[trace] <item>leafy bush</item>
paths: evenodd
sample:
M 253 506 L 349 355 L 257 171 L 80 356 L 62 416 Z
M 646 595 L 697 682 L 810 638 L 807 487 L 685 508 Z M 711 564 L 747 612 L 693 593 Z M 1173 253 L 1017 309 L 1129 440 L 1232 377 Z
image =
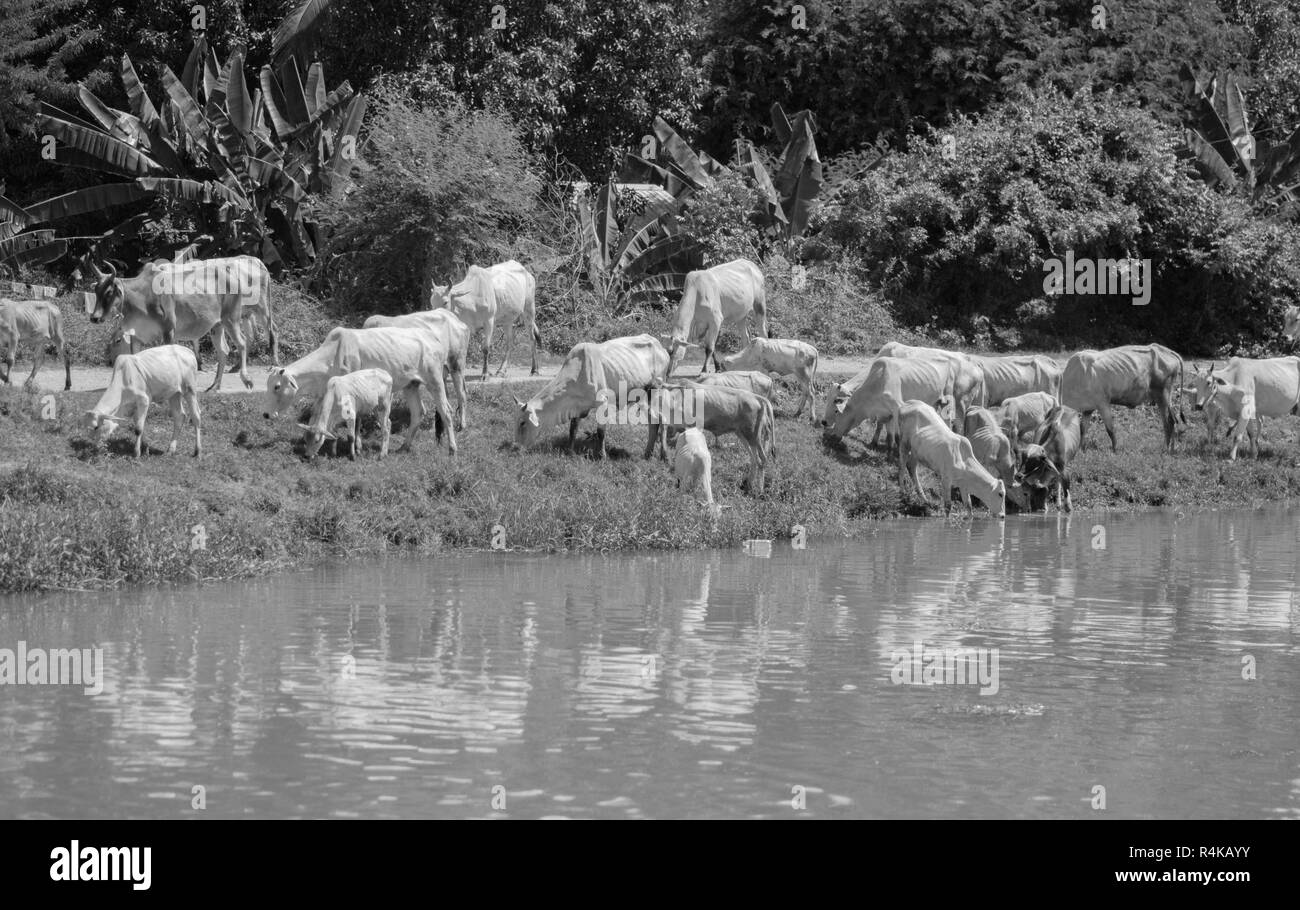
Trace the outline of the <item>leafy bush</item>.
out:
M 370 117 L 364 155 L 367 166 L 341 200 L 324 204 L 323 216 L 330 235 L 317 280 L 343 310 L 394 313 L 427 308 L 431 284 L 459 280 L 467 264 L 503 261 L 516 256 L 515 238 L 530 231 L 536 217 L 541 183 L 513 120 L 497 109 L 471 110 L 459 103 L 424 109 L 391 89 L 379 92 Z

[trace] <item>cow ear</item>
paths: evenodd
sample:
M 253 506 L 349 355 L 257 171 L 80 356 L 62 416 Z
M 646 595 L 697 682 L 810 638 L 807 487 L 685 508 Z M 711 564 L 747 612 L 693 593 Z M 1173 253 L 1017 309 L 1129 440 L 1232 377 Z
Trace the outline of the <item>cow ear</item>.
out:
M 526 402 L 517 396 L 513 396 L 519 408 L 522 409 L 526 408 Z
M 334 434 L 326 430 L 327 431 L 321 431 L 321 438 L 328 440 L 336 440 L 337 436 Z
M 539 426 L 539 422 L 536 410 L 528 410 L 528 421 L 532 426 L 537 427 Z
M 306 424 L 302 423 L 298 423 L 297 426 L 301 429 L 305 431 L 311 431 L 312 427 Z

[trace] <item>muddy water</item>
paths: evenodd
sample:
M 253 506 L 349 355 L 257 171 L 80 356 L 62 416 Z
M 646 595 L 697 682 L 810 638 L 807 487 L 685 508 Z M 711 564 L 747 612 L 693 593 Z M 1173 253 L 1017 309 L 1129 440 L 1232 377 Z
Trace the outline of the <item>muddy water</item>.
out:
M 770 559 L 729 552 L 583 557 L 508 554 L 351 564 L 235 584 L 0 599 L 0 648 L 102 648 L 103 692 L 94 697 L 75 685 L 0 685 L 0 817 L 114 817 L 705 817 L 1300 817 L 1300 615 L 1296 605 L 1298 509 L 1182 515 L 1036 517 L 953 527 L 937 520 L 891 523 L 864 540 L 774 544 Z M 935 649 L 971 649 L 997 686 L 955 679 L 925 685 Z

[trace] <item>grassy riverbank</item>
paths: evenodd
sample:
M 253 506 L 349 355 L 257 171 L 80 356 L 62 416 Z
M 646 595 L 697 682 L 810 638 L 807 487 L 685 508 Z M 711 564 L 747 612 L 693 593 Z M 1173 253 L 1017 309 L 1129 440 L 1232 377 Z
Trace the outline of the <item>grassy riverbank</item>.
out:
M 557 451 L 564 434 L 526 454 L 513 449 L 513 389 L 470 386 L 470 423 L 454 459 L 435 446 L 432 430 L 421 432 L 414 455 L 395 452 L 383 463 L 370 451 L 358 462 L 323 457 L 314 465 L 303 462 L 293 422 L 263 420 L 260 395 L 203 396 L 205 458 L 162 455 L 171 425 L 161 408 L 151 410 L 143 459 L 130 458 L 130 434 L 122 430 L 98 453 L 76 421 L 99 393 L 58 393 L 56 419 L 42 420 L 40 398 L 16 389 L 0 389 L 0 591 L 106 587 L 129 583 L 229 578 L 257 574 L 321 558 L 335 559 L 398 550 L 429 553 L 491 548 L 494 525 L 503 527 L 506 547 L 557 550 L 728 547 L 750 538 L 785 538 L 799 524 L 811 535 L 866 534 L 881 517 L 925 514 L 918 500 L 900 497 L 894 464 L 853 435 L 842 450 L 827 449 L 807 421 L 778 416 L 777 455 L 765 496 L 757 500 L 738 491 L 747 460 L 733 438 L 714 446 L 714 488 L 724 508 L 717 522 L 675 492 L 667 465 L 641 459 L 645 428 L 612 428 L 610 460 L 603 463 Z M 1162 455 L 1154 413 L 1146 409 L 1120 415 L 1121 452 L 1090 448 L 1077 464 L 1076 511 L 1153 506 L 1252 506 L 1300 494 L 1294 421 L 1269 421 L 1262 458 L 1231 463 L 1206 453 L 1203 428 L 1192 425 L 1173 456 Z M 178 450 L 187 454 L 194 438 L 187 423 Z M 993 520 L 978 510 L 974 521 Z

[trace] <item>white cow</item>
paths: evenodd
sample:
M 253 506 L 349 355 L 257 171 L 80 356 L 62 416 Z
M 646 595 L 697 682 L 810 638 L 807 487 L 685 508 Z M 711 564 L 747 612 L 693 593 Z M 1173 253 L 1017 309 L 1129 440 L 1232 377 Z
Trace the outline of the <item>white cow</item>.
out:
M 1205 410 L 1208 435 L 1212 444 L 1220 415 L 1236 420 L 1235 413 L 1246 406 L 1248 400 L 1254 426 L 1237 424 L 1234 431 L 1233 456 L 1243 435 L 1249 431 L 1253 450 L 1257 445 L 1258 433 L 1264 418 L 1279 417 L 1300 413 L 1300 358 L 1292 356 L 1262 359 L 1232 358 L 1221 371 L 1213 364 L 1208 372 L 1194 371 L 1190 377 L 1191 385 L 1185 390 L 1192 394 L 1195 409 Z M 1233 388 L 1241 390 L 1240 404 L 1230 404 L 1232 395 L 1219 399 L 1217 404 L 1210 403 Z
M 811 419 L 816 424 L 815 399 L 815 383 L 818 364 L 818 351 L 813 345 L 792 339 L 753 338 L 745 348 L 735 354 L 722 358 L 721 364 L 724 371 L 749 370 L 795 377 L 800 389 L 801 395 L 794 416 L 800 415 L 806 402 L 809 406 Z
M 401 451 L 410 450 L 418 431 L 423 412 L 420 396 L 421 384 L 430 390 L 441 429 L 447 433 L 449 454 L 456 455 L 457 445 L 443 378 L 445 362 L 427 332 L 408 328 L 349 329 L 337 327 L 331 330 L 320 347 L 284 368 L 272 370 L 267 379 L 264 417 L 269 419 L 288 409 L 297 398 L 323 396 L 330 378 L 365 369 L 384 369 L 392 378 L 394 391 L 402 394 L 410 410 L 411 420 Z
M 1176 424 L 1183 416 L 1175 411 L 1175 400 L 1183 385 L 1183 360 L 1178 354 L 1160 344 L 1142 346 L 1132 345 L 1098 351 L 1087 350 L 1076 353 L 1069 358 L 1062 375 L 1060 399 L 1062 405 L 1079 411 L 1081 418 L 1081 437 L 1085 440 L 1091 412 L 1099 411 L 1114 451 L 1118 450 L 1110 405 L 1118 404 L 1131 408 L 1147 403 L 1155 404 L 1161 416 L 1167 450 L 1172 451 Z
M 62 356 L 65 364 L 65 391 L 71 390 L 71 373 L 70 356 L 65 341 L 62 312 L 56 304 L 45 300 L 17 300 L 0 299 L 0 357 L 3 361 L 5 371 L 0 378 L 6 385 L 10 382 L 18 345 L 23 343 L 33 349 L 33 368 L 24 385 L 32 385 L 46 355 L 47 346 L 53 342 L 57 357 Z
M 884 343 L 877 353 L 878 357 L 937 360 L 951 364 L 952 388 L 950 394 L 953 399 L 953 429 L 959 429 L 964 420 L 965 412 L 968 407 L 977 406 L 984 403 L 983 372 L 970 355 L 937 348 L 907 345 L 896 341 Z
M 331 454 L 336 454 L 337 437 L 330 431 L 340 423 L 346 423 L 350 440 L 349 457 L 354 460 L 360 452 L 356 426 L 358 414 L 376 414 L 382 434 L 380 458 L 384 458 L 388 453 L 391 434 L 390 414 L 393 389 L 392 375 L 382 369 L 365 369 L 328 379 L 324 394 L 314 407 L 310 424 L 298 424 L 306 432 L 305 451 L 308 460 L 314 460 L 324 440 L 331 440 Z M 410 384 L 418 385 L 418 378 Z
M 892 450 L 897 440 L 897 414 L 903 402 L 914 399 L 934 403 L 944 401 L 945 410 L 952 397 L 952 380 L 953 361 L 944 359 L 904 359 L 882 356 L 873 361 L 862 384 L 855 390 L 831 423 L 823 426 L 823 437 L 835 443 L 868 418 L 888 423 L 888 445 Z
M 907 475 L 928 506 L 928 498 L 917 477 L 917 464 L 922 464 L 940 476 L 940 494 L 946 515 L 951 509 L 951 491 L 954 486 L 960 490 L 961 499 L 968 511 L 972 511 L 971 495 L 978 497 L 997 518 L 1005 518 L 1006 484 L 993 476 L 976 460 L 970 441 L 952 431 L 943 418 L 929 405 L 921 401 L 912 400 L 904 403 L 898 411 L 900 442 L 900 485 L 907 489 L 902 476 Z
M 771 401 L 774 393 L 774 381 L 765 373 L 753 370 L 738 370 L 726 372 L 709 374 L 697 377 L 694 381 L 701 385 L 739 389 L 750 392 Z
M 639 389 L 648 396 L 663 380 L 668 367 L 669 355 L 657 338 L 648 334 L 612 339 L 602 343 L 579 343 L 572 348 L 555 376 L 526 402 L 516 399 L 520 409 L 515 442 L 526 449 L 537 442 L 542 428 L 552 426 L 564 420 L 569 420 L 569 452 L 574 453 L 576 432 L 580 420 L 603 403 L 616 409 L 618 393 Z M 599 457 L 605 458 L 605 425 L 598 422 Z
M 1057 398 L 1045 392 L 1031 392 L 1004 400 L 1000 406 L 991 409 L 1002 429 L 1018 450 L 1025 441 L 1025 437 L 1039 427 L 1059 402 Z
M 666 457 L 669 434 L 693 425 L 716 435 L 736 434 L 750 455 L 750 467 L 747 480 L 749 492 L 756 494 L 764 493 L 767 464 L 775 458 L 773 409 L 770 401 L 747 391 L 716 386 L 704 386 L 684 379 L 655 388 L 651 397 L 651 425 L 644 457 L 649 458 L 657 440 L 662 458 Z
M 739 326 L 747 344 L 751 336 L 751 327 L 761 337 L 767 337 L 764 275 L 758 266 L 748 260 L 738 259 L 702 270 L 691 271 L 686 276 L 683 295 L 676 311 L 670 335 L 665 345 L 670 352 L 668 375 L 672 373 L 679 361 L 686 345 L 701 342 L 705 355 L 701 374 L 706 372 L 711 357 L 718 370 L 715 348 L 718 335 L 729 326 Z
M 1054 396 L 1058 394 L 1062 370 L 1061 364 L 1049 357 L 1041 355 L 986 356 L 968 355 L 970 359 L 981 371 L 983 383 L 983 407 L 993 407 L 1010 398 L 1033 392 L 1047 393 Z
M 468 363 L 468 347 L 471 330 L 463 321 L 448 309 L 441 308 L 396 316 L 372 315 L 364 321 L 363 328 L 416 328 L 428 331 L 436 349 L 443 358 L 456 396 L 458 415 L 456 428 L 458 432 L 464 431 L 467 424 L 467 399 L 464 376 Z
M 967 411 L 963 427 L 962 435 L 970 441 L 976 459 L 991 473 L 1004 481 L 1009 490 L 1015 486 L 1015 454 L 1013 444 L 1001 428 L 994 413 L 986 408 L 976 407 Z
M 514 343 L 516 326 L 520 321 L 533 337 L 531 375 L 538 374 L 537 353 L 542 340 L 536 324 L 535 301 L 536 279 L 523 265 L 513 259 L 485 268 L 470 266 L 461 282 L 451 286 L 433 286 L 430 303 L 432 309 L 447 308 L 457 315 L 473 331 L 483 329 L 483 379 L 488 376 L 488 360 L 493 330 L 500 321 L 506 328 L 505 353 L 497 375 L 504 375 Z
M 702 502 L 710 506 L 715 505 L 711 487 L 711 455 L 702 429 L 693 427 L 685 430 L 677 436 L 674 453 L 674 472 L 678 489 L 688 493 L 698 489 Z
M 198 401 L 197 361 L 191 349 L 178 345 L 163 345 L 135 354 L 123 355 L 117 358 L 109 384 L 94 407 L 85 413 L 83 420 L 88 428 L 99 431 L 98 441 L 106 440 L 118 424 L 124 424 L 131 420 L 135 436 L 134 456 L 140 458 L 144 427 L 151 402 L 167 402 L 173 419 L 173 430 L 167 454 L 175 453 L 180 428 L 187 407 L 196 433 L 194 457 L 201 457 L 201 418 Z

